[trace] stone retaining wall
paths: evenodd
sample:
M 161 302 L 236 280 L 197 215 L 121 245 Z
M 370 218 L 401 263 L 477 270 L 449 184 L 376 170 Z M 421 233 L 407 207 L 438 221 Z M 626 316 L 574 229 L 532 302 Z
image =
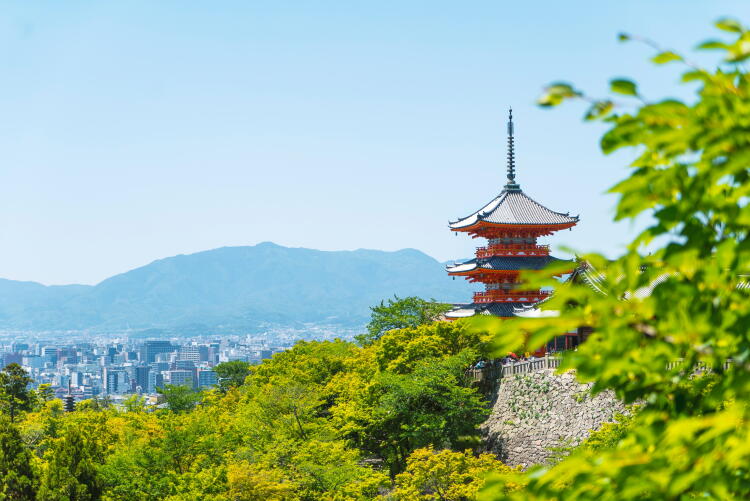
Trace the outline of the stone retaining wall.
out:
M 551 370 L 505 376 L 500 380 L 491 415 L 481 427 L 486 449 L 496 453 L 506 464 L 526 466 L 543 463 L 553 454 L 551 448 L 576 445 L 589 435 L 590 430 L 599 428 L 603 422 L 611 421 L 616 413 L 625 411 L 624 405 L 610 392 L 603 392 L 592 398 L 588 392 L 590 384 L 583 385 L 577 382 L 573 372 L 554 374 Z

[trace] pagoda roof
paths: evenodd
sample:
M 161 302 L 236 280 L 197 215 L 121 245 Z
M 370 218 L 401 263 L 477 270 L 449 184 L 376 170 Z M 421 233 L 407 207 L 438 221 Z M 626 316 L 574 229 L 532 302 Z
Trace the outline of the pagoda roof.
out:
M 517 185 L 508 184 L 499 195 L 479 210 L 468 216 L 449 223 L 450 228 L 456 230 L 468 228 L 480 222 L 501 225 L 538 226 L 571 226 L 579 221 L 579 217 L 552 211 L 537 202 L 524 193 Z
M 479 269 L 505 271 L 538 270 L 544 269 L 549 264 L 554 262 L 567 261 L 548 255 L 546 256 L 496 256 L 485 258 L 475 258 L 460 264 L 446 266 L 446 270 L 450 273 L 467 273 Z
M 533 306 L 531 303 L 517 304 L 519 303 L 485 303 L 483 304 L 475 303 L 459 305 L 454 309 L 445 314 L 446 318 L 456 319 L 470 317 L 476 315 L 489 315 L 501 317 L 513 317 L 523 313 Z

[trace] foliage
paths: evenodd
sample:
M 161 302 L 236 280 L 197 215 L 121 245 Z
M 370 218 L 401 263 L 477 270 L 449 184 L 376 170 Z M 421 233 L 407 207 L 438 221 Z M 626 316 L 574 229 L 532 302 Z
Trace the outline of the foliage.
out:
M 382 457 L 393 475 L 402 471 L 406 464 L 406 458 L 414 449 L 431 445 L 442 447 L 463 446 L 475 437 L 477 427 L 484 419 L 488 413 L 486 406 L 475 390 L 462 384 L 464 370 L 474 355 L 464 353 L 444 359 L 428 359 L 423 361 L 409 374 L 381 372 L 352 400 L 342 403 L 331 411 L 343 422 L 341 428 L 342 433 L 364 450 Z
M 18 363 L 11 363 L 4 368 L 0 373 L 0 409 L 4 412 L 8 413 L 11 422 L 14 422 L 18 412 L 31 410 L 31 406 L 33 402 L 32 394 L 29 390 L 28 387 L 32 380 L 24 369 Z
M 440 322 L 392 332 L 364 348 L 348 341 L 301 342 L 253 368 L 250 374 L 218 390 L 198 393 L 187 387 L 168 386 L 163 390 L 169 410 L 146 409 L 142 398 L 134 394 L 118 407 L 101 398 L 80 402 L 74 412 L 65 412 L 58 398 L 39 404 L 30 412 L 19 414 L 17 435 L 40 476 L 39 499 L 101 499 L 109 501 L 134 501 L 144 499 L 225 501 L 262 499 L 343 500 L 375 499 L 392 486 L 392 476 L 402 471 L 413 449 L 430 446 L 463 449 L 476 443 L 477 426 L 486 416 L 486 404 L 464 376 L 465 370 L 485 349 L 483 338 L 459 326 Z
M 604 154 L 628 148 L 636 155 L 629 176 L 610 190 L 619 195 L 615 219 L 651 218 L 653 224 L 639 234 L 619 259 L 610 262 L 600 255 L 581 256 L 590 274 L 596 275 L 597 290 L 576 280 L 559 287 L 545 308 L 557 310 L 560 316 L 534 319 L 517 319 L 503 323 L 502 330 L 488 321 L 474 327 L 494 330 L 501 351 L 533 351 L 558 334 L 584 325 L 595 331 L 579 348 L 563 357 L 562 370 L 575 369 L 580 380 L 593 382 L 593 392 L 611 389 L 627 403 L 643 403 L 626 428 L 610 427 L 555 466 L 537 469 L 530 475 L 528 488 L 519 499 L 679 499 L 698 498 L 743 499 L 750 497 L 750 411 L 748 399 L 750 382 L 750 302 L 743 284 L 750 269 L 750 203 L 750 77 L 740 63 L 750 57 L 750 32 L 737 21 L 722 19 L 717 24 L 731 39 L 704 43 L 698 49 L 723 51 L 724 58 L 715 69 L 703 69 L 674 51 L 663 50 L 651 41 L 624 34 L 620 40 L 639 40 L 656 49 L 655 64 L 683 65 L 682 81 L 697 93 L 687 103 L 674 99 L 648 102 L 636 83 L 614 80 L 611 91 L 633 99 L 615 106 L 613 98 L 593 99 L 566 83 L 550 85 L 540 104 L 550 107 L 572 99 L 590 102 L 585 118 L 603 120 L 609 128 L 600 141 Z M 501 496 L 491 485 L 486 492 L 486 500 Z M 695 367 L 705 367 L 710 371 L 695 375 Z M 532 282 L 553 284 L 548 278 Z
M 465 350 L 473 350 L 476 359 L 488 353 L 488 340 L 482 333 L 468 329 L 461 323 L 444 321 L 425 325 L 388 331 L 380 339 L 376 347 L 376 357 L 380 370 L 398 373 L 409 373 L 418 362 L 428 358 L 437 358 L 456 355 Z
M 47 464 L 44 470 L 38 494 L 39 501 L 56 501 L 60 500 L 79 501 L 93 501 L 101 498 L 102 490 L 101 481 L 97 472 L 97 464 L 101 457 L 101 450 L 95 437 L 86 436 L 80 428 L 71 425 L 65 428 L 60 438 L 55 439 L 51 448 L 46 455 Z
M 228 391 L 229 388 L 241 386 L 244 382 L 246 377 L 250 374 L 250 369 L 251 365 L 247 362 L 239 360 L 218 363 L 214 368 L 218 381 L 220 391 L 224 392 Z
M 266 469 L 254 463 L 244 460 L 237 463 L 231 464 L 227 473 L 229 490 L 229 498 L 236 501 L 282 501 L 291 498 L 297 486 L 286 477 L 281 469 Z
M 421 298 L 412 296 L 403 298 L 394 295 L 394 299 L 388 299 L 387 303 L 383 301 L 378 305 L 371 308 L 371 319 L 367 327 L 367 333 L 356 338 L 363 345 L 368 345 L 380 338 L 383 334 L 391 330 L 413 327 L 428 324 L 440 318 L 441 315 L 451 309 L 450 305 L 436 302 L 432 300 L 428 301 Z
M 168 384 L 163 388 L 158 388 L 159 392 L 164 395 L 164 397 L 169 409 L 174 412 L 184 412 L 193 409 L 200 399 L 200 394 L 191 387 L 186 385 L 172 385 Z
M 485 453 L 475 456 L 471 451 L 455 452 L 448 450 L 435 451 L 431 446 L 414 451 L 408 458 L 406 470 L 395 478 L 395 489 L 383 498 L 391 501 L 432 500 L 457 501 L 467 501 L 476 499 L 477 493 L 484 482 L 485 476 L 491 472 L 518 476 L 518 480 L 522 482 L 519 469 L 509 467 L 496 459 L 494 455 Z M 501 489 L 505 492 L 511 492 L 522 488 L 522 484 L 515 482 L 506 482 Z
M 49 383 L 44 383 L 39 385 L 34 394 L 36 401 L 36 406 L 44 406 L 46 403 L 55 398 L 55 394 L 54 391 Z
M 0 501 L 8 500 L 29 501 L 36 499 L 37 480 L 36 473 L 33 467 L 31 455 L 24 444 L 18 431 L 8 418 L 0 415 Z

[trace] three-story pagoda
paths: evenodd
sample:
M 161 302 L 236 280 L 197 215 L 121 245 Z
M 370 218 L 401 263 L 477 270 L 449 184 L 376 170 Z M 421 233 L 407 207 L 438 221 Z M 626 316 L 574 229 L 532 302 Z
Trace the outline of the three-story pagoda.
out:
M 476 212 L 449 224 L 451 231 L 468 233 L 473 238 L 484 238 L 488 240 L 487 245 L 476 249 L 475 259 L 445 267 L 449 275 L 463 277 L 471 281 L 485 284 L 485 290 L 474 294 L 472 303 L 459 306 L 446 314 L 446 318 L 453 319 L 480 314 L 509 317 L 526 310 L 549 295 L 547 290 L 518 290 L 522 285 L 519 279 L 521 270 L 540 270 L 552 262 L 561 260 L 550 255 L 549 246 L 537 244 L 537 239 L 574 226 L 580 219 L 576 216 L 555 212 L 538 203 L 523 192 L 515 179 L 514 136 L 512 113 L 510 109 L 508 125 L 508 140 L 507 183 L 498 196 Z

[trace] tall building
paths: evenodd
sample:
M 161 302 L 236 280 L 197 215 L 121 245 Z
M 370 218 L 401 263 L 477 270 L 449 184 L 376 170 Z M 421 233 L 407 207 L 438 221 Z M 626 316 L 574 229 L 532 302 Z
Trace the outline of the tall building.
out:
M 194 371 L 178 369 L 169 371 L 168 370 L 169 384 L 177 386 L 188 386 L 193 387 L 195 379 L 194 378 Z
M 14 352 L 4 353 L 0 358 L 0 368 L 3 368 L 12 363 L 16 363 L 17 364 L 22 365 L 24 356 L 20 353 Z
M 167 371 L 171 369 L 171 364 L 168 362 L 153 362 L 148 365 L 152 368 L 152 371 L 161 372 Z
M 198 369 L 198 386 L 201 388 L 207 388 L 215 386 L 218 382 L 216 372 L 210 369 Z
M 177 347 L 173 345 L 169 341 L 155 340 L 150 341 L 146 341 L 142 347 L 141 352 L 142 355 L 141 360 L 147 364 L 154 362 L 157 354 L 176 352 Z
M 172 369 L 193 370 L 195 369 L 196 363 L 190 360 L 176 360 L 171 366 Z
M 145 366 L 136 366 L 134 369 L 135 377 L 135 381 L 136 387 L 140 387 L 140 392 L 148 392 L 149 375 L 151 370 L 150 366 Z
M 84 375 L 82 372 L 76 371 L 71 371 L 70 374 L 70 381 L 72 386 L 75 387 L 80 387 L 84 385 L 83 381 Z
M 46 346 L 41 349 L 41 354 L 45 362 L 57 363 L 57 357 L 58 351 L 56 347 L 52 346 Z
M 150 371 L 148 374 L 147 393 L 156 393 L 158 388 L 164 387 L 164 381 L 163 376 L 160 372 Z
M 449 224 L 451 231 L 467 233 L 473 238 L 483 238 L 488 240 L 487 245 L 476 249 L 475 258 L 463 263 L 446 266 L 448 274 L 454 277 L 463 277 L 470 281 L 484 284 L 485 290 L 475 293 L 471 304 L 461 305 L 446 314 L 447 318 L 454 319 L 478 314 L 511 317 L 527 309 L 548 296 L 551 292 L 542 290 L 524 290 L 519 278 L 520 272 L 526 270 L 541 270 L 549 264 L 561 260 L 550 255 L 549 246 L 539 244 L 536 239 L 575 226 L 580 218 L 553 211 L 538 203 L 523 192 L 515 178 L 514 135 L 511 109 L 508 124 L 508 151 L 507 182 L 498 196 L 474 213 Z M 571 261 L 571 271 L 575 267 Z
M 127 372 L 123 370 L 105 368 L 103 371 L 103 375 L 104 391 L 109 394 L 124 394 L 130 392 L 131 386 Z
M 204 345 L 197 345 L 192 344 L 188 345 L 184 345 L 180 347 L 179 360 L 187 360 L 195 362 L 208 361 L 208 346 Z

